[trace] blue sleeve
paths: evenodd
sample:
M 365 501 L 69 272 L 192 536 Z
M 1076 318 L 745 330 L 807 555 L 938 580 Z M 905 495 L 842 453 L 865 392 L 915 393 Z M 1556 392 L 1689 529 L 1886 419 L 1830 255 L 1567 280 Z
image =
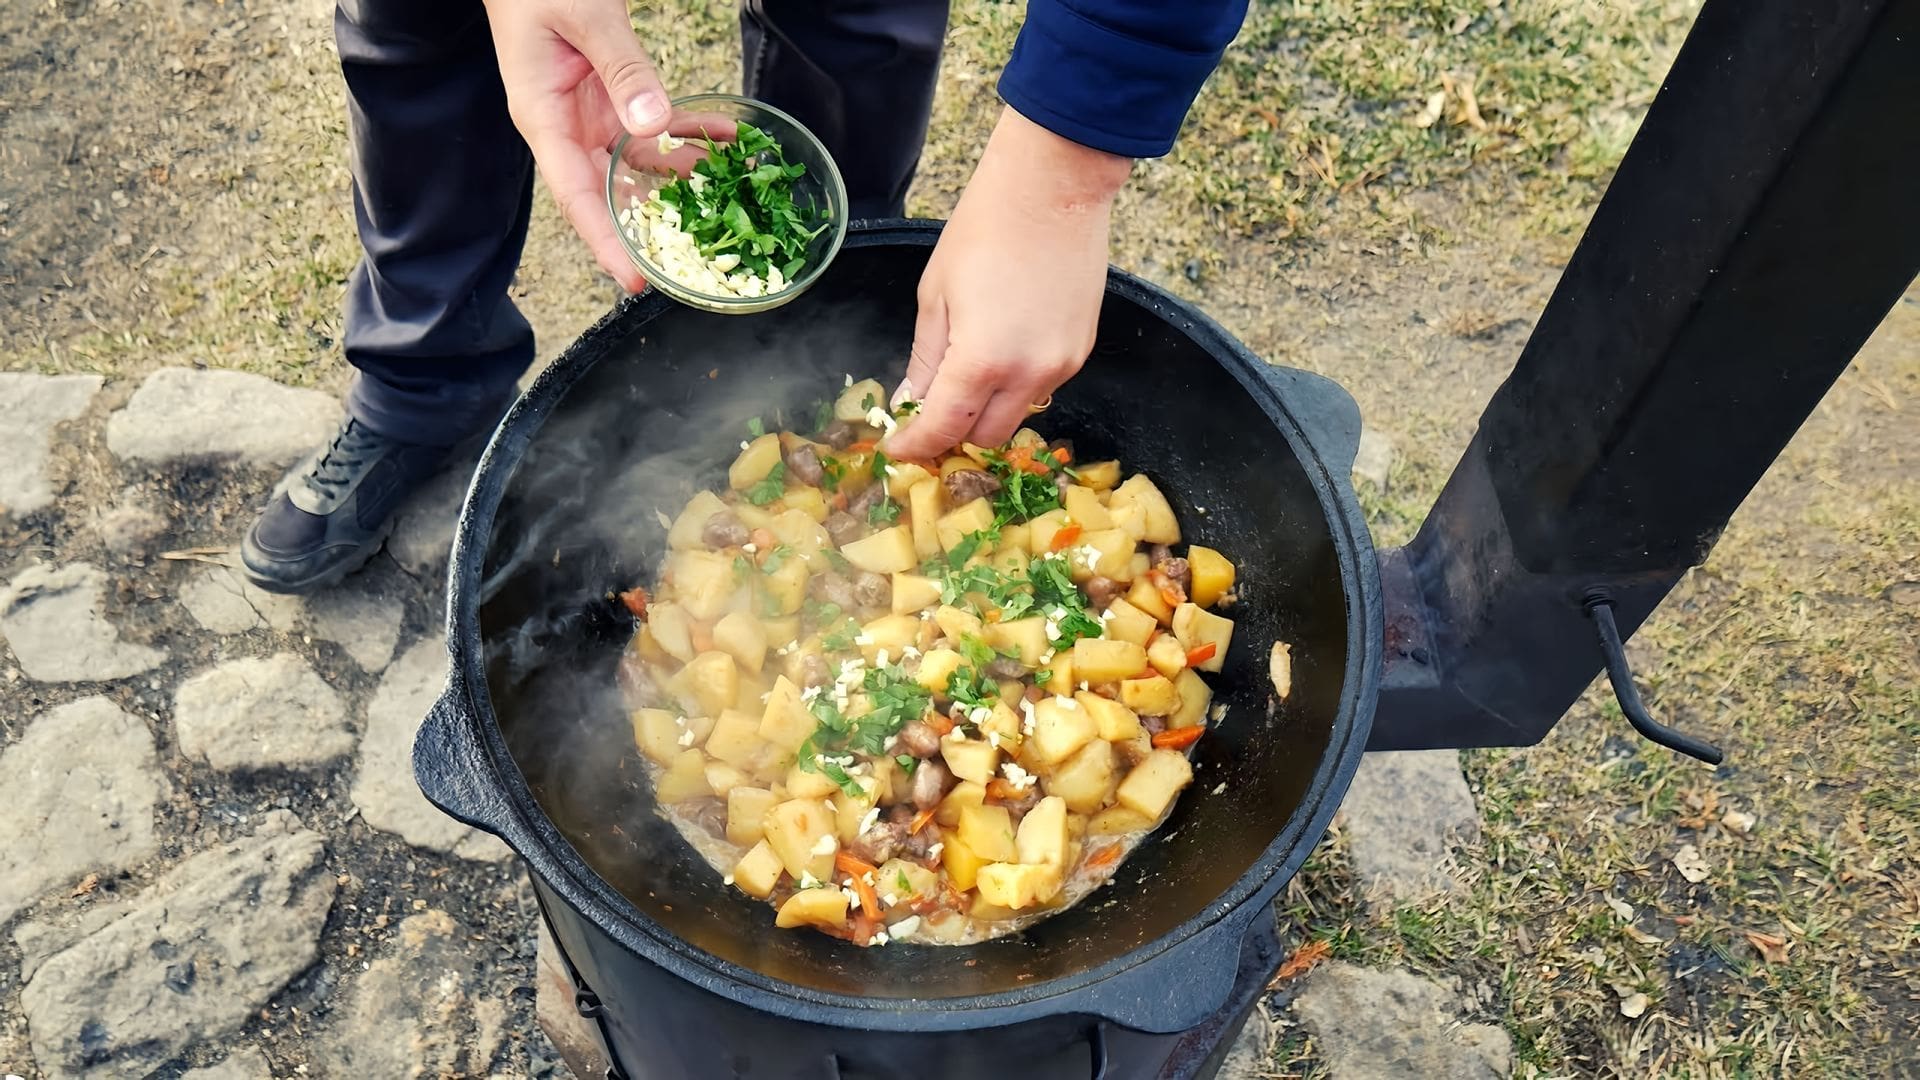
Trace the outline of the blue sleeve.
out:
M 1030 0 L 1026 18 L 998 87 L 1003 100 L 1022 115 L 1061 136 L 1086 146 L 1127 157 L 1155 157 L 1169 152 L 1190 105 L 1246 17 L 1247 0 Z

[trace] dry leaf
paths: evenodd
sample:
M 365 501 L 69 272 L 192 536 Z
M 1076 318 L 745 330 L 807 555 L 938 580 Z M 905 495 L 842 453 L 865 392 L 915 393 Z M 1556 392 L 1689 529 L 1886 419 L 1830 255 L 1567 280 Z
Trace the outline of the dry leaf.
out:
M 1283 702 L 1291 693 L 1291 669 L 1290 644 L 1276 641 L 1272 646 L 1270 654 L 1270 678 L 1278 698 Z
M 1676 824 L 1682 828 L 1703 829 L 1715 817 L 1718 809 L 1719 799 L 1718 793 L 1710 789 L 1703 794 L 1688 792 L 1683 795 L 1683 801 L 1697 813 L 1677 819 Z
M 1636 992 L 1621 998 L 1619 1005 L 1620 1012 L 1625 1017 L 1631 1019 L 1637 1019 L 1645 1013 L 1651 1003 L 1646 993 Z
M 1636 926 L 1630 925 L 1624 929 L 1628 936 L 1636 942 L 1643 945 L 1654 946 L 1665 944 L 1665 939 L 1642 930 Z
M 1754 931 L 1745 931 L 1744 935 L 1750 944 L 1758 951 L 1765 962 L 1771 964 L 1781 964 L 1787 962 L 1791 943 L 1781 937 Z
M 99 883 L 99 877 L 97 873 L 89 873 L 82 878 L 71 891 L 70 897 L 80 897 L 92 893 L 97 887 Z
M 1274 110 L 1256 106 L 1254 110 L 1269 126 L 1273 130 L 1279 130 L 1281 126 L 1281 118 Z
M 1424 129 L 1431 128 L 1441 117 L 1445 108 L 1446 95 L 1444 91 L 1436 91 L 1427 98 L 1425 105 L 1421 112 L 1414 117 L 1413 122 L 1416 127 Z
M 1458 84 L 1457 91 L 1460 102 L 1455 117 L 1455 123 L 1463 123 L 1480 131 L 1488 130 L 1488 125 L 1480 113 L 1472 81 L 1465 81 Z
M 1756 824 L 1758 819 L 1755 815 L 1730 808 L 1720 818 L 1721 825 L 1732 832 L 1743 835 L 1750 833 Z
M 1330 943 L 1324 939 L 1311 941 L 1295 950 L 1293 954 L 1286 959 L 1268 985 L 1270 991 L 1285 982 L 1305 973 L 1329 956 L 1330 952 Z
M 1634 910 L 1631 905 L 1609 894 L 1605 899 L 1606 903 L 1623 922 L 1631 923 L 1634 917 Z
M 1710 867 L 1693 844 L 1683 844 L 1673 855 L 1671 861 L 1685 879 L 1691 883 L 1699 883 L 1705 881 L 1710 875 Z

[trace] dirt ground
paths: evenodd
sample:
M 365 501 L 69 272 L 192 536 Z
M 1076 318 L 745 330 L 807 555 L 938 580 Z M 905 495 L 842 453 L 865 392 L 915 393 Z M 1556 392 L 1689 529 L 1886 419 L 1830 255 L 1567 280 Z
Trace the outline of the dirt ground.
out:
M 1337 831 L 1290 890 L 1287 912 L 1301 938 L 1329 941 L 1335 955 L 1457 977 L 1494 991 L 1485 1015 L 1511 1032 L 1521 1076 L 1920 1076 L 1920 796 L 1920 290 L 1910 291 L 1742 509 L 1713 553 L 1633 640 L 1634 658 L 1654 715 L 1723 745 L 1730 764 L 1711 771 L 1634 741 L 1611 700 L 1592 690 L 1541 747 L 1464 755 L 1486 825 L 1482 842 L 1462 854 L 1464 897 L 1383 909 L 1357 903 Z M 1399 449 L 1387 490 L 1366 493 L 1380 544 L 1405 541 L 1470 436 L 1477 411 L 1514 359 L 1692 13 L 1688 3 L 1299 2 L 1259 5 L 1170 160 L 1141 165 L 1115 216 L 1115 260 L 1196 301 L 1265 357 L 1336 376 Z M 316 0 L 43 0 L 0 6 L 0 369 L 134 376 L 165 364 L 244 368 L 292 383 L 341 388 L 339 299 L 356 251 L 348 200 L 343 109 L 327 4 Z M 952 205 L 994 110 L 993 78 L 1020 19 L 1017 4 L 957 3 L 934 128 L 913 211 L 939 217 Z M 616 298 L 542 197 L 516 293 L 551 356 Z M 515 884 L 372 836 L 336 856 L 357 877 L 430 885 L 484 935 L 520 925 Z M 732 5 L 698 0 L 638 10 L 636 19 L 677 93 L 738 88 Z M 147 482 L 181 509 L 180 545 L 230 541 L 257 492 L 210 491 L 205 478 L 169 474 Z M 208 786 L 182 793 L 171 825 L 287 798 L 271 783 L 257 791 Z M 1272 1075 L 1320 1075 L 1312 1038 L 1278 1019 Z M 343 896 L 335 922 L 365 919 L 418 890 Z M 1683 843 L 1697 846 L 1712 873 L 1690 884 L 1670 861 Z M 64 533 L 15 540 L 64 548 L 84 541 Z M 1432 94 L 1442 95 L 1437 123 L 1416 122 Z M 1631 993 L 1649 996 L 1644 1016 L 1621 1014 Z

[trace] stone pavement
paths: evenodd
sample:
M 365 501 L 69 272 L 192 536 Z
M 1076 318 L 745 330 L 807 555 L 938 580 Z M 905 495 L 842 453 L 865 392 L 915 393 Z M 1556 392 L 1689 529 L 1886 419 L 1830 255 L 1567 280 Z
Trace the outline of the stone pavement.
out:
M 546 1076 L 565 1070 L 537 1028 L 535 920 L 530 892 L 504 844 L 438 814 L 412 784 L 408 749 L 442 678 L 441 579 L 465 476 L 450 470 L 402 512 L 386 554 L 328 596 L 288 599 L 245 586 L 228 549 L 283 470 L 326 437 L 340 413 L 332 397 L 240 373 L 171 368 L 130 384 L 0 372 L 0 794 L 0 1075 L 114 1080 L 155 1075 L 227 1080 L 269 1077 Z M 1507 1054 L 1499 1030 L 1460 1022 L 1450 988 L 1408 974 L 1326 965 L 1270 1006 L 1308 1029 L 1335 1076 L 1501 1075 Z M 1443 862 L 1451 837 L 1471 837 L 1475 811 L 1452 755 L 1368 763 L 1344 817 L 1348 849 L 1379 903 L 1419 896 L 1450 881 Z M 1256 1020 L 1223 1075 L 1239 1080 L 1265 1075 L 1270 1024 Z M 1390 443 L 1375 440 L 1367 482 L 1386 482 Z

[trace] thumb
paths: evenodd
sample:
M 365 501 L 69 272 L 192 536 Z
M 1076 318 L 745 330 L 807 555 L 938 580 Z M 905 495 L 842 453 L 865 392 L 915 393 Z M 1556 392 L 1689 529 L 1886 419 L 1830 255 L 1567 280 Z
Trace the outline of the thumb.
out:
M 576 9 L 577 36 L 569 42 L 593 65 L 624 128 L 635 138 L 650 138 L 666 131 L 672 106 L 654 63 L 640 43 L 628 19 L 626 4 L 619 2 L 581 5 L 585 10 Z

